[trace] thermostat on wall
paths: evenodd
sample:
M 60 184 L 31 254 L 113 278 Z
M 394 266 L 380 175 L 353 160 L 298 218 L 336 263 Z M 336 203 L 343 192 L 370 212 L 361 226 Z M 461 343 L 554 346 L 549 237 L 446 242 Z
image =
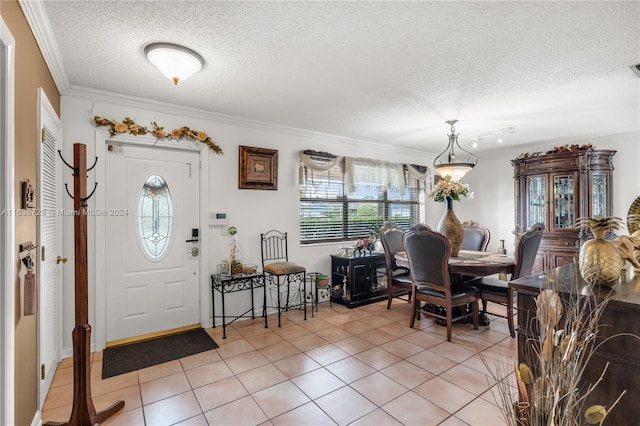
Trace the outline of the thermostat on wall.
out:
M 228 216 L 226 212 L 210 212 L 210 216 L 209 225 L 212 226 L 221 226 L 228 225 Z

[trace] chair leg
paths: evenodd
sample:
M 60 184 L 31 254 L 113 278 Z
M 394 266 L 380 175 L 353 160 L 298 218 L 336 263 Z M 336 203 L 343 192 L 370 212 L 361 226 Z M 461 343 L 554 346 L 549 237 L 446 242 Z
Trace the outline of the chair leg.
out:
M 390 309 L 392 303 L 393 295 L 393 287 L 391 278 L 388 274 L 387 280 L 388 286 L 388 298 L 387 309 Z
M 304 312 L 304 320 L 306 321 L 307 320 L 307 316 L 306 289 L 307 291 L 306 282 L 306 272 L 303 272 L 302 279 L 303 292 L 302 296 L 302 300 Z M 313 313 L 313 309 L 312 308 L 312 311 Z M 313 304 L 312 307 L 313 308 Z
M 410 319 L 410 328 L 413 328 L 414 326 L 417 313 L 417 311 L 419 308 L 419 302 L 417 308 L 415 302 L 413 305 L 411 314 Z
M 280 283 L 280 277 L 276 277 L 276 281 L 277 299 L 278 319 L 278 326 L 280 329 L 281 325 L 281 304 Z
M 286 297 L 286 301 L 284 309 L 287 310 L 289 309 L 290 299 L 290 278 L 287 274 L 286 279 L 286 286 L 287 292 Z
M 514 325 L 513 306 L 513 293 L 511 288 L 510 287 L 507 291 L 507 318 L 510 334 L 512 338 L 516 337 Z
M 452 315 L 453 307 L 449 306 L 446 310 L 446 317 L 447 337 L 447 341 L 451 343 L 452 327 Z
M 410 328 L 413 328 L 415 321 L 417 315 L 419 320 L 420 300 L 414 295 L 413 299 L 413 303 L 411 316 L 410 321 Z M 412 293 L 416 292 L 415 291 L 415 286 L 412 290 Z

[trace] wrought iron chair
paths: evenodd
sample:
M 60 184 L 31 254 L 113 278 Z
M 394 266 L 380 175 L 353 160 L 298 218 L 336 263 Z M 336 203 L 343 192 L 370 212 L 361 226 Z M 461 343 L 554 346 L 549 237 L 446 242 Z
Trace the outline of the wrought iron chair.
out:
M 478 329 L 478 306 L 479 292 L 476 287 L 464 284 L 452 288 L 449 271 L 449 259 L 451 252 L 451 244 L 446 237 L 425 227 L 419 230 L 410 230 L 404 233 L 403 241 L 409 264 L 410 275 L 412 279 L 412 290 L 413 308 L 409 326 L 413 328 L 416 318 L 420 319 L 420 314 L 432 316 L 438 319 L 446 320 L 447 334 L 447 341 L 451 341 L 452 327 L 453 322 L 463 318 L 473 317 L 474 329 Z M 421 310 L 421 301 L 446 308 L 444 313 Z M 459 306 L 463 308 L 457 316 L 453 318 L 453 308 Z M 468 304 L 472 306 L 472 313 L 467 310 Z
M 383 245 L 386 265 L 388 294 L 388 300 L 387 309 L 390 309 L 393 297 L 399 297 L 403 295 L 408 295 L 408 301 L 410 302 L 412 283 L 411 278 L 406 268 L 402 268 L 397 265 L 394 257 L 396 253 L 404 250 L 402 239 L 405 230 L 392 222 L 386 222 L 380 230 L 379 234 L 382 245 Z
M 481 279 L 475 280 L 471 283 L 480 289 L 480 297 L 482 300 L 482 315 L 486 314 L 487 301 L 488 301 L 506 306 L 507 312 L 505 316 L 507 319 L 511 337 L 515 338 L 515 334 L 513 308 L 513 290 L 508 286 L 508 282 L 492 277 L 482 277 Z M 519 235 L 517 240 L 515 252 L 515 264 L 511 279 L 516 279 L 525 276 L 530 275 L 533 267 L 544 229 L 544 224 L 538 223 L 532 226 L 529 230 Z
M 304 320 L 307 320 L 306 297 L 306 268 L 296 263 L 289 261 L 288 254 L 287 234 L 276 230 L 272 230 L 261 234 L 261 250 L 262 266 L 266 282 L 275 285 L 277 293 L 278 327 L 281 327 L 281 313 L 292 307 L 302 305 L 304 310 Z M 291 293 L 291 286 L 298 284 L 296 289 L 300 295 L 300 300 L 292 304 L 290 299 Z M 283 304 L 282 298 L 282 294 L 280 289 L 283 284 L 286 288 L 286 299 Z

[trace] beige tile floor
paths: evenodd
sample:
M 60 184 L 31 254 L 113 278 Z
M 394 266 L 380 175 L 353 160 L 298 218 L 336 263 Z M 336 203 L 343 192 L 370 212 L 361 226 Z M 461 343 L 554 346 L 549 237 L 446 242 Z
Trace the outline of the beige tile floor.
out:
M 408 303 L 398 300 L 387 310 L 385 301 L 350 310 L 340 305 L 323 303 L 318 313 L 304 321 L 301 310 L 284 312 L 282 328 L 278 328 L 275 316 L 270 316 L 269 328 L 264 328 L 264 320 L 239 321 L 227 328 L 227 339 L 222 340 L 222 327 L 207 329 L 220 348 L 107 379 L 101 380 L 102 352 L 92 354 L 92 392 L 94 405 L 99 412 L 118 400 L 125 400 L 125 408 L 103 425 L 358 425 L 505 425 L 496 400 L 495 380 L 485 365 L 494 371 L 507 371 L 516 357 L 516 340 L 509 337 L 505 319 L 492 317 L 490 326 L 474 330 L 471 324 L 454 324 L 452 343 L 446 341 L 446 330 L 429 319 L 421 319 L 412 330 L 408 326 L 410 309 Z M 69 420 L 73 393 L 71 359 L 67 357 L 58 367 L 43 408 L 43 422 Z

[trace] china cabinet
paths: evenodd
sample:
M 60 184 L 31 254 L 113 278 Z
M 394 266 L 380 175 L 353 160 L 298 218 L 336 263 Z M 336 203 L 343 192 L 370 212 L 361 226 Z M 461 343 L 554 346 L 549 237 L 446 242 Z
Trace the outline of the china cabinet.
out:
M 545 230 L 532 273 L 574 262 L 577 258 L 581 242 L 589 238 L 588 229 L 575 229 L 575 222 L 578 217 L 610 216 L 612 212 L 612 173 L 614 169 L 612 159 L 617 151 L 596 149 L 580 150 L 517 158 L 511 161 L 514 169 L 515 221 L 515 234 L 521 233 L 536 223 L 544 223 Z

